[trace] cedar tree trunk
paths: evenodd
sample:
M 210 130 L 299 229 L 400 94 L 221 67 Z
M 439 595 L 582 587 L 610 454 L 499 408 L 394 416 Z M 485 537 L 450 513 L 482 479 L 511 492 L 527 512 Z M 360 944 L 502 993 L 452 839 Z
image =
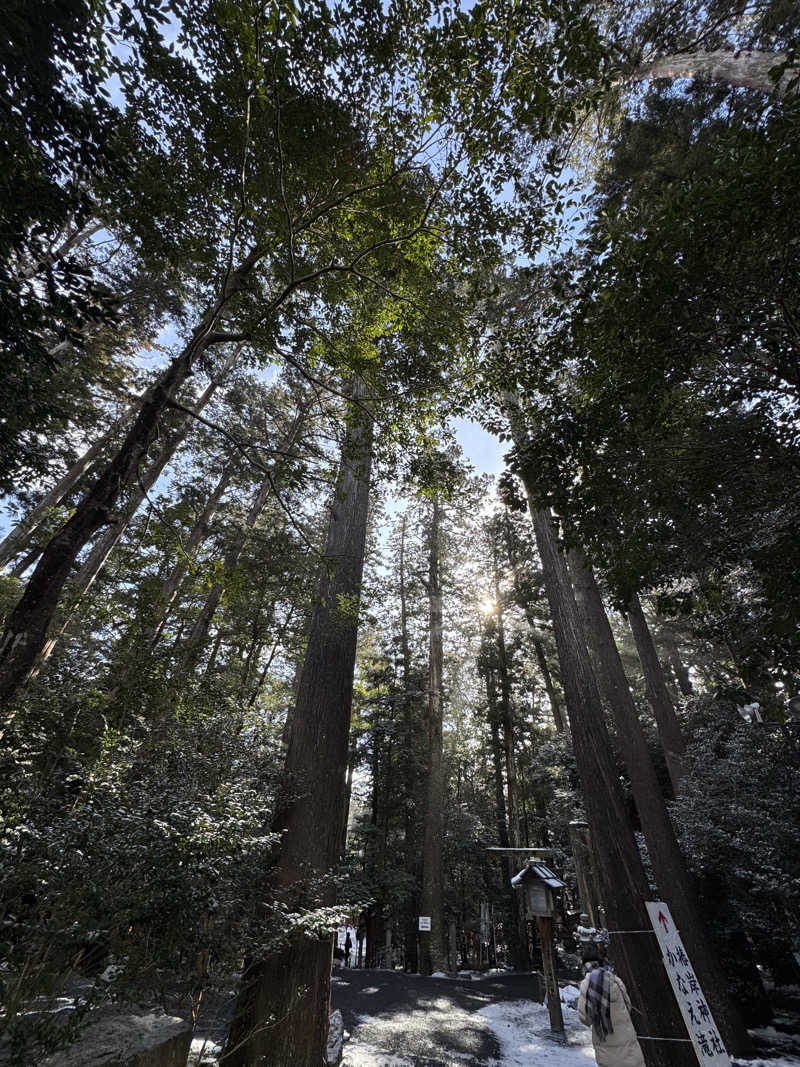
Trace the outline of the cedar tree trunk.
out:
M 617 728 L 617 740 L 630 777 L 633 794 L 659 891 L 670 908 L 726 1047 L 732 1055 L 743 1056 L 751 1054 L 751 1046 L 743 1023 L 729 995 L 725 975 L 706 934 L 704 921 L 667 810 L 597 583 L 582 553 L 574 550 L 569 553 L 569 565 L 590 646 L 599 664 L 598 681 Z
M 649 896 L 648 885 L 623 798 L 598 691 L 581 630 L 576 603 L 564 562 L 558 549 L 549 513 L 536 507 L 529 492 L 529 503 L 552 615 L 575 754 L 585 808 L 597 860 L 601 894 L 611 937 L 611 956 L 628 989 L 635 1009 L 633 1017 L 637 1031 L 652 1037 L 685 1039 L 687 1034 L 666 974 L 655 936 L 613 932 L 650 929 L 650 924 L 644 902 Z M 642 1043 L 647 1067 L 695 1067 L 696 1061 L 691 1044 L 649 1041 Z
M 638 596 L 634 595 L 628 605 L 627 617 L 634 639 L 644 675 L 647 698 L 655 716 L 658 732 L 675 794 L 680 791 L 680 780 L 683 773 L 683 759 L 685 752 L 685 742 L 666 683 L 655 645 Z
M 153 387 L 147 391 L 139 411 L 120 448 L 92 488 L 79 503 L 68 521 L 47 544 L 20 600 L 9 616 L 0 646 L 0 706 L 5 706 L 29 676 L 46 641 L 48 629 L 59 604 L 62 590 L 81 551 L 100 527 L 107 523 L 123 491 L 134 479 L 139 466 L 156 434 L 162 417 L 180 387 L 191 373 L 197 359 L 214 341 L 214 330 L 226 305 L 241 289 L 261 255 L 255 248 L 228 278 L 218 298 L 206 313 L 183 351 L 173 360 Z
M 372 443 L 372 420 L 360 404 L 351 410 L 326 540 L 325 563 L 320 578 L 318 602 L 313 615 L 288 738 L 283 795 L 273 822 L 273 830 L 282 834 L 282 846 L 265 893 L 274 894 L 292 911 L 335 904 L 335 890 L 331 876 L 338 861 L 345 794 L 357 627 L 357 614 L 366 540 Z M 295 933 L 278 950 L 247 965 L 236 1004 L 235 1015 L 221 1064 L 225 1067 L 321 1067 L 325 1064 L 332 951 L 331 935 L 314 936 Z M 363 387 L 357 382 L 352 393 L 357 401 L 363 396 Z
M 432 499 L 429 535 L 429 569 L 427 590 L 429 606 L 429 669 L 427 714 L 428 758 L 422 860 L 421 914 L 430 916 L 431 930 L 420 932 L 420 972 L 429 975 L 446 967 L 447 959 L 444 943 L 443 908 L 443 879 L 441 850 L 443 829 L 444 775 L 442 732 L 443 724 L 442 676 L 443 670 L 443 650 L 442 593 L 440 575 L 441 533 L 440 529 L 441 511 L 440 495 L 437 489 Z

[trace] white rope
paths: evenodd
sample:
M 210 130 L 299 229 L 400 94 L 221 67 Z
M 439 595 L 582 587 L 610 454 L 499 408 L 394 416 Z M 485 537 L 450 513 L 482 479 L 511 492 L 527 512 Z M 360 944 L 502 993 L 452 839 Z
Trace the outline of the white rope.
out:
M 643 1040 L 654 1041 L 687 1043 L 694 1043 L 689 1039 L 684 1039 L 664 1037 L 653 1037 L 637 1035 L 637 1040 L 641 1041 Z
M 610 934 L 655 934 L 655 931 L 651 928 L 647 929 L 635 930 L 608 930 L 607 932 Z

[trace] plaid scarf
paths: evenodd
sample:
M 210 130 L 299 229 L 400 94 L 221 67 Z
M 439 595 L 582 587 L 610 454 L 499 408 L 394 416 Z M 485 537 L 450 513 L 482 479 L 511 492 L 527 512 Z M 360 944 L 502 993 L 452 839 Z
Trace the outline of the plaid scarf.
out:
M 588 987 L 586 993 L 586 1014 L 595 1034 L 600 1042 L 605 1041 L 609 1033 L 613 1032 L 613 1027 L 611 1021 L 611 972 L 607 967 L 601 965 L 590 972 Z

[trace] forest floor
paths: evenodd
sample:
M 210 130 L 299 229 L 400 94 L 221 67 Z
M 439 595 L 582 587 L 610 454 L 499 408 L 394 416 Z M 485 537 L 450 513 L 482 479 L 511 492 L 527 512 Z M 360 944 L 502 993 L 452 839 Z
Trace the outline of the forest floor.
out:
M 515 974 L 463 975 L 458 978 L 424 978 L 392 971 L 343 969 L 334 973 L 331 1005 L 342 1012 L 346 1034 L 342 1067 L 531 1067 L 587 1067 L 594 1062 L 589 1030 L 580 1024 L 575 1007 L 577 990 L 574 986 L 562 989 L 565 1041 L 559 1042 L 550 1032 L 547 1008 L 537 1002 L 538 990 L 536 976 Z M 772 1048 L 761 1058 L 744 1062 L 750 1067 L 800 1067 L 800 1048 Z

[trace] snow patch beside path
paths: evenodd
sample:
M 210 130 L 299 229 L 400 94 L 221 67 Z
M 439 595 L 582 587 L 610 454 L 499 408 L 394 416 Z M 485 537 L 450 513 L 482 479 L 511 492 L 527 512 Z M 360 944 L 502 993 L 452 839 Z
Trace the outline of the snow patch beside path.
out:
M 355 1042 L 347 1045 L 342 1067 L 414 1067 L 414 1061 L 406 1058 L 389 1054 L 374 1046 L 363 1042 Z
M 580 989 L 578 985 L 570 984 L 561 988 L 560 993 L 560 999 L 563 1005 L 573 1010 L 577 1011 L 580 994 Z
M 495 1067 L 528 1067 L 532 1064 L 543 1067 L 584 1067 L 595 1062 L 590 1031 L 579 1024 L 576 1015 L 571 1012 L 565 1018 L 565 1043 L 561 1043 L 550 1031 L 549 1016 L 546 1007 L 527 1001 L 512 1001 L 492 1004 L 477 1012 L 485 1020 L 494 1033 L 502 1050 L 502 1058 Z

